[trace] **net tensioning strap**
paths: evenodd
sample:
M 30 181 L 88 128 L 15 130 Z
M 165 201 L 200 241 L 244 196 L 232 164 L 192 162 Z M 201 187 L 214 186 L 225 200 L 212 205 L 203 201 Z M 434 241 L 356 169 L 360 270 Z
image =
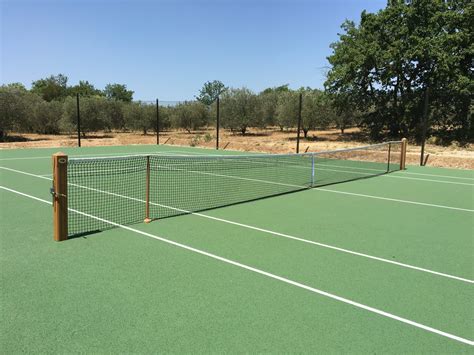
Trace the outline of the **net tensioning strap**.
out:
M 130 224 L 144 221 L 144 219 L 159 219 L 231 205 L 311 188 L 375 176 L 400 169 L 402 158 L 402 142 L 390 142 L 370 146 L 343 150 L 315 153 L 280 155 L 227 155 L 221 156 L 211 155 L 181 156 L 145 155 L 99 158 L 69 159 L 67 166 L 67 178 L 68 236 L 90 233 L 111 228 L 109 221 L 120 224 Z

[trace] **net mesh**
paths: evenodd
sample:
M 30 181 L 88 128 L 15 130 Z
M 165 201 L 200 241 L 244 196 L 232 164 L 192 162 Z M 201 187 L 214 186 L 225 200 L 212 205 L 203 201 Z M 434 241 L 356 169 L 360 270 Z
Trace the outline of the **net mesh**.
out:
M 121 224 L 130 224 L 142 222 L 146 216 L 147 190 L 149 198 L 149 217 L 154 219 L 201 211 L 293 192 L 309 188 L 333 184 L 380 175 L 400 168 L 401 142 L 392 142 L 365 147 L 338 151 L 302 154 L 280 155 L 174 156 L 156 155 L 85 159 L 70 159 L 68 163 L 68 236 L 97 232 L 111 227 L 110 222 Z

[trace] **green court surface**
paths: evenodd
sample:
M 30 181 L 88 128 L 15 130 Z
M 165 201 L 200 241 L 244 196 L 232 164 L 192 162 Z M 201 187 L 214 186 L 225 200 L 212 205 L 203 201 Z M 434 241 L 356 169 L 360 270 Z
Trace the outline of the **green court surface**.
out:
M 474 353 L 474 171 L 408 166 L 407 170 L 359 180 L 304 190 L 269 198 L 141 223 L 125 225 L 61 242 L 53 242 L 51 195 L 51 155 L 60 150 L 72 157 L 112 156 L 144 153 L 172 155 L 243 154 L 181 147 L 136 145 L 112 147 L 0 150 L 1 248 L 1 347 L 4 353 L 35 352 L 53 353 L 88 352 L 141 353 L 158 352 L 229 352 Z M 226 195 L 225 186 L 218 186 L 221 194 Z

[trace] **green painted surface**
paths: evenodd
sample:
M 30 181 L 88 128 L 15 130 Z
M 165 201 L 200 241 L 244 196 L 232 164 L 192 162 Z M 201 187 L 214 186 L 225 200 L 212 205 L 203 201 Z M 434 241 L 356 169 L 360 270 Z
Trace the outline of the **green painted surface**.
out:
M 0 189 L 1 259 L 1 321 L 0 342 L 4 352 L 221 352 L 336 352 L 385 353 L 390 352 L 473 353 L 473 347 L 353 306 L 130 231 L 115 229 L 60 243 L 52 242 L 52 211 L 49 205 Z M 324 189 L 438 205 L 428 206 L 337 193 L 315 189 L 208 211 L 203 214 L 225 220 L 219 221 L 195 215 L 178 216 L 131 227 L 242 263 L 467 339 L 474 339 L 474 284 L 277 236 L 250 228 L 255 227 L 472 280 L 474 276 L 474 176 L 473 171 L 411 167 L 406 171 L 333 186 Z M 154 152 L 202 154 L 216 151 L 164 146 L 5 150 L 0 151 L 0 166 L 39 175 L 51 174 L 50 154 L 59 150 L 76 155 L 108 155 Z M 0 169 L 0 185 L 49 201 L 49 180 Z M 442 208 L 438 206 L 462 208 L 467 211 Z

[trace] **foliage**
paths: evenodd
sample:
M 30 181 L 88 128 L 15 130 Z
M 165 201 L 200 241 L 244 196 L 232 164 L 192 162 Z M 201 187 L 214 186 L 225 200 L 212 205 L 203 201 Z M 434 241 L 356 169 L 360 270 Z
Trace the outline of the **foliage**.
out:
M 249 127 L 257 127 L 262 126 L 262 122 L 258 118 L 258 103 L 257 96 L 250 90 L 244 87 L 239 89 L 232 88 L 224 93 L 222 96 L 222 124 L 224 128 L 230 129 L 233 131 L 240 131 L 243 136 Z
M 127 91 L 127 86 L 123 84 L 107 84 L 104 90 L 104 95 L 110 100 L 114 100 L 126 102 L 131 102 L 133 98 L 134 91 L 128 90 Z
M 29 122 L 32 130 L 37 133 L 48 134 L 56 134 L 60 133 L 60 121 L 62 116 L 63 108 L 63 102 L 53 101 L 49 102 L 41 100 L 37 97 L 36 101 L 31 109 L 32 110 L 31 121 Z
M 104 130 L 110 130 L 112 126 L 112 123 L 107 113 L 107 100 L 102 97 L 90 97 L 80 99 L 80 114 L 82 135 L 85 136 L 87 133 Z M 63 112 L 60 125 L 61 129 L 70 132 L 76 131 L 77 121 L 76 100 L 72 97 L 67 97 L 63 105 Z
M 136 102 L 124 105 L 124 118 L 126 126 L 130 129 L 135 130 L 141 130 L 145 136 L 148 131 L 153 129 L 155 127 L 156 123 L 155 107 L 152 105 L 147 105 L 140 102 Z
M 257 114 L 259 118 L 259 122 L 261 122 L 263 126 L 267 127 L 269 126 L 273 126 L 277 124 L 277 111 L 278 101 L 280 96 L 279 92 L 267 89 L 258 95 L 258 110 Z
M 296 127 L 297 125 L 299 100 L 297 92 L 290 91 L 280 93 L 276 113 L 276 122 L 281 130 Z
M 25 122 L 29 112 L 29 101 L 31 101 L 31 96 L 38 96 L 14 85 L 2 85 L 0 88 L 0 139 L 3 139 L 7 135 L 8 131 L 23 131 L 24 126 L 26 128 Z
M 338 96 L 342 95 L 344 99 L 334 101 L 340 111 L 347 112 L 349 108 L 360 111 L 362 120 L 361 124 L 368 130 L 373 139 L 380 139 L 385 132 L 394 137 L 409 136 L 420 139 L 420 119 L 423 114 L 423 100 L 426 90 L 430 87 L 429 106 L 431 114 L 429 118 L 434 134 L 436 129 L 450 130 L 453 137 L 465 140 L 472 139 L 472 110 L 471 97 L 474 87 L 472 72 L 473 37 L 472 20 L 474 13 L 474 6 L 472 2 L 464 1 L 445 1 L 431 0 L 409 1 L 394 0 L 388 2 L 387 7 L 375 14 L 363 12 L 359 26 L 348 20 L 342 26 L 343 31 L 338 42 L 332 44 L 333 53 L 328 59 L 332 66 L 325 84 L 328 91 Z
M 207 132 L 204 136 L 204 141 L 207 143 L 211 142 L 213 139 L 212 135 L 208 133 Z
M 276 93 L 283 93 L 291 91 L 289 88 L 289 84 L 285 84 L 277 87 L 270 88 L 266 88 L 266 89 L 262 91 L 262 94 Z
M 198 96 L 196 98 L 197 100 L 207 106 L 209 106 L 224 92 L 228 89 L 222 82 L 218 80 L 209 81 L 204 84 L 200 91 Z
M 110 121 L 110 128 L 122 130 L 126 128 L 125 118 L 124 114 L 124 110 L 127 104 L 121 101 L 109 100 L 104 105 L 105 114 L 109 123 Z
M 309 130 L 314 130 L 317 128 L 326 128 L 330 123 L 334 122 L 335 117 L 333 114 L 333 109 L 330 101 L 327 95 L 323 92 L 319 90 L 304 89 L 300 91 L 303 93 L 301 121 L 301 129 L 303 130 L 304 136 L 306 139 Z
M 197 130 L 202 128 L 209 124 L 209 112 L 207 108 L 203 103 L 199 102 L 185 102 L 177 105 L 177 106 L 170 108 L 172 125 L 176 128 L 182 128 L 191 133 L 192 130 Z
M 160 107 L 159 110 L 159 119 L 160 131 L 168 129 L 171 127 L 171 112 L 169 107 Z M 156 111 L 155 114 L 156 116 Z
M 100 90 L 95 88 L 93 84 L 92 84 L 87 81 L 82 81 L 82 80 L 76 85 L 68 88 L 68 94 L 71 96 L 76 96 L 78 93 L 81 97 L 100 96 L 104 96 L 104 93 Z
M 52 75 L 48 78 L 36 80 L 32 84 L 31 92 L 40 95 L 45 101 L 49 101 L 62 99 L 67 96 L 67 85 L 68 77 L 62 74 Z

